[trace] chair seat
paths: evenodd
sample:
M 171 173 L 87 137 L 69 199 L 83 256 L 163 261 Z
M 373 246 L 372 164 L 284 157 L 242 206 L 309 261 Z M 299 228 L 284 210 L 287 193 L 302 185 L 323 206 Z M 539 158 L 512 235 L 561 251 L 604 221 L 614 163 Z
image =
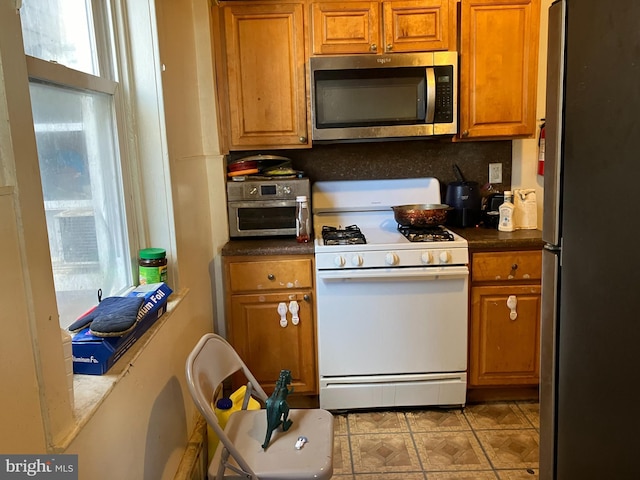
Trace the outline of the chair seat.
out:
M 243 452 L 243 457 L 261 480 L 277 480 L 330 479 L 332 475 L 333 417 L 328 411 L 321 409 L 291 409 L 288 418 L 294 422 L 288 431 L 283 432 L 281 426 L 273 432 L 270 442 L 266 451 L 262 449 L 267 429 L 266 410 L 237 411 L 231 415 L 225 428 L 225 432 L 237 449 Z M 208 475 L 210 480 L 215 480 L 222 448 L 220 444 L 209 467 Z M 305 436 L 308 440 L 300 450 L 295 449 L 295 444 L 299 436 Z

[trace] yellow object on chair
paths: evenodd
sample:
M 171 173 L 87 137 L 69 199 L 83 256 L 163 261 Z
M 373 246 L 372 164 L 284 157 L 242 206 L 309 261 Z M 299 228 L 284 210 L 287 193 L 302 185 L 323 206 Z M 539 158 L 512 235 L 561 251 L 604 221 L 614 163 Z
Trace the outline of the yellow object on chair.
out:
M 246 386 L 242 386 L 230 395 L 229 399 L 219 399 L 216 404 L 212 404 L 215 413 L 219 421 L 221 427 L 224 428 L 231 414 L 237 411 L 241 410 L 246 390 Z M 208 458 L 211 460 L 219 443 L 219 440 L 210 426 L 209 425 L 207 430 L 208 436 Z M 262 407 L 258 401 L 251 397 L 248 403 L 247 410 L 258 410 Z M 227 408 L 218 408 L 218 404 L 226 406 L 222 400 L 227 400 L 229 407 Z

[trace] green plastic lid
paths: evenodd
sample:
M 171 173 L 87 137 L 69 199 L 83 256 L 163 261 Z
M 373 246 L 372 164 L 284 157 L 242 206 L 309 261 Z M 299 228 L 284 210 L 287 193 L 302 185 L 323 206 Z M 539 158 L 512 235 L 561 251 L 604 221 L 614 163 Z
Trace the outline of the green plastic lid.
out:
M 141 259 L 146 259 L 150 260 L 157 259 L 162 259 L 166 257 L 166 250 L 159 248 L 148 248 L 139 250 L 139 255 Z

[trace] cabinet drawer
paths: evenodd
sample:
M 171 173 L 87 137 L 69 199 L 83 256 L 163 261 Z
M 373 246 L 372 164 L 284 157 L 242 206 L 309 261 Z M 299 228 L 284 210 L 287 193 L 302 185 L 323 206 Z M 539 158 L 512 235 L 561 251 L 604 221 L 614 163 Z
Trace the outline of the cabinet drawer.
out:
M 294 259 L 296 260 L 276 261 L 246 262 L 230 263 L 229 268 L 231 290 L 234 292 L 264 290 L 268 291 L 295 288 L 312 288 L 312 264 L 310 259 Z
M 474 253 L 472 257 L 472 282 L 480 282 L 537 281 L 541 281 L 542 269 L 542 251 L 509 251 L 507 252 L 486 252 Z

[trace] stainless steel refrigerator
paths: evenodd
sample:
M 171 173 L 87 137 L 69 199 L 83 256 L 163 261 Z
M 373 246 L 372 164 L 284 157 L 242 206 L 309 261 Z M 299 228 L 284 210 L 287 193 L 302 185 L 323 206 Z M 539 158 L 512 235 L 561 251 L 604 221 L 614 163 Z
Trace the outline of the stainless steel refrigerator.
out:
M 546 244 L 543 253 L 540 413 L 540 480 L 640 479 L 640 187 L 640 0 L 561 0 L 552 4 L 549 10 L 549 42 L 547 74 L 546 134 L 543 235 Z

